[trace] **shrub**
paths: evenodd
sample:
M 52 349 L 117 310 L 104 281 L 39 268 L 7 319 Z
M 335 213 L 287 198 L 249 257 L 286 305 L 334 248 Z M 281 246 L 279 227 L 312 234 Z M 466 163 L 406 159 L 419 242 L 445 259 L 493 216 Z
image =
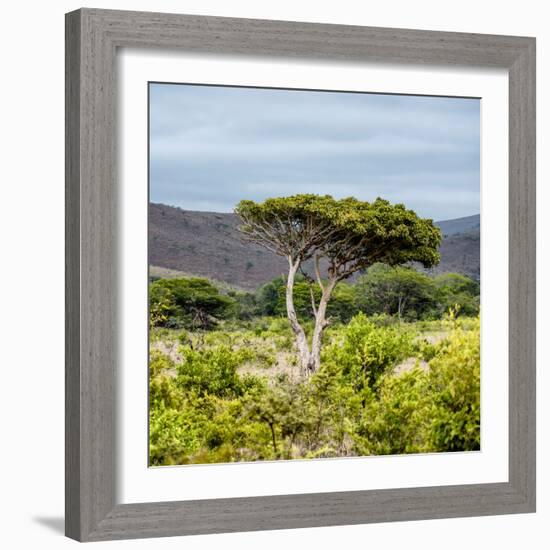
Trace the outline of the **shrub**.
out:
M 479 318 L 472 330 L 454 329 L 447 342 L 429 363 L 430 367 L 428 378 L 430 401 L 424 412 L 429 420 L 428 449 L 440 451 L 458 451 L 479 450 L 480 446 L 480 343 Z
M 468 316 L 475 316 L 479 313 L 480 301 L 480 288 L 478 282 L 463 275 L 456 273 L 447 273 L 435 277 L 434 282 L 437 291 L 438 311 L 440 315 L 452 308 L 457 308 L 457 314 Z
M 375 264 L 367 270 L 366 274 L 360 277 L 355 287 L 357 305 L 360 310 L 370 315 L 380 313 L 395 315 L 400 319 L 416 319 L 430 314 L 435 305 L 435 289 L 432 278 L 409 267 L 397 266 L 393 267 L 385 264 Z
M 327 311 L 329 316 L 337 319 L 343 323 L 347 323 L 359 311 L 356 305 L 355 296 L 355 292 L 353 286 L 344 282 L 340 282 L 335 288 L 328 304 Z
M 297 378 L 287 373 L 295 354 L 283 354 L 280 359 L 289 363 L 276 375 L 268 370 L 293 339 L 286 318 L 255 318 L 250 321 L 223 320 L 217 330 L 203 331 L 153 329 L 152 340 L 179 347 L 180 363 L 152 347 L 149 368 L 150 464 L 155 465 L 330 457 L 377 454 L 478 450 L 480 445 L 479 390 L 479 318 L 458 317 L 452 308 L 443 320 L 401 323 L 391 316 L 368 317 L 359 313 L 346 325 L 331 323 L 325 334 L 326 341 L 320 369 L 308 378 Z M 393 368 L 401 361 L 415 355 L 429 364 L 407 371 Z M 422 331 L 443 332 L 446 338 L 435 344 L 422 339 Z M 239 369 L 256 371 L 259 366 L 265 367 L 261 377 L 240 374 Z
M 351 379 L 359 389 L 365 384 L 372 388 L 376 386 L 377 381 L 383 373 L 409 354 L 412 348 L 412 339 L 408 333 L 393 327 L 378 327 L 361 312 L 353 318 L 343 331 L 343 339 L 335 342 L 325 350 L 324 361 L 333 361 L 341 368 L 344 375 Z
M 207 418 L 199 406 L 187 404 L 181 409 L 168 408 L 162 405 L 151 408 L 149 428 L 149 459 L 151 465 L 161 465 L 184 464 L 189 462 L 189 455 L 197 451 L 200 447 L 202 439 L 202 434 Z
M 270 387 L 256 399 L 248 401 L 248 417 L 263 424 L 269 429 L 270 439 L 270 454 L 272 458 L 292 458 L 293 446 L 298 436 L 310 420 L 305 411 L 304 387 L 302 385 L 289 383 L 284 374 Z
M 437 353 L 440 346 L 432 344 L 427 340 L 423 338 L 415 340 L 412 348 L 414 353 L 421 359 L 427 362 L 434 358 Z
M 357 452 L 361 454 L 396 454 L 422 452 L 443 452 L 480 450 L 480 391 L 479 324 L 472 330 L 464 330 L 459 326 L 454 329 L 448 339 L 435 346 L 435 351 L 427 372 L 417 368 L 398 375 L 388 373 L 381 378 L 377 395 L 373 394 L 367 399 L 363 415 L 353 434 Z
M 215 324 L 217 320 L 227 317 L 235 306 L 234 300 L 227 296 L 222 295 L 216 287 L 206 279 L 196 278 L 175 278 L 173 279 L 160 279 L 151 283 L 149 296 L 150 308 L 150 323 L 154 326 L 168 326 L 172 328 L 180 328 L 185 326 L 191 328 L 209 328 Z
M 232 351 L 225 345 L 200 350 L 194 350 L 189 347 L 182 347 L 183 361 L 177 365 L 177 385 L 185 391 L 194 390 L 200 395 L 210 394 L 220 397 L 230 397 L 242 395 L 246 387 L 245 382 L 237 375 L 237 368 L 252 355 L 248 349 Z
M 258 307 L 254 293 L 244 292 L 229 291 L 228 296 L 232 298 L 235 302 L 233 307 L 234 315 L 237 319 L 244 320 L 250 320 L 254 318 L 257 313 Z
M 207 463 L 260 460 L 273 458 L 271 446 L 271 437 L 267 426 L 249 417 L 247 407 L 251 397 L 247 394 L 242 398 L 230 400 L 224 399 L 216 399 L 215 411 L 205 426 L 203 447 L 192 457 L 192 462 Z M 258 401 L 265 388 L 256 388 L 253 401 Z
M 360 454 L 368 455 L 372 454 L 379 455 L 401 454 L 419 452 L 424 445 L 425 430 L 422 429 L 425 418 L 422 412 L 426 398 L 426 375 L 421 369 L 414 369 L 399 375 L 387 375 L 381 380 L 378 395 L 370 394 L 367 399 L 361 420 L 357 424 L 353 437 L 356 447 L 356 451 Z
M 380 314 L 396 315 L 399 319 L 409 320 L 439 318 L 450 308 L 458 305 L 461 315 L 474 316 L 479 313 L 479 283 L 469 277 L 456 273 L 447 273 L 432 277 L 417 271 L 411 267 L 397 266 L 393 267 L 383 264 L 375 264 L 362 275 L 354 286 L 356 304 L 359 309 L 369 315 Z
M 309 429 L 307 436 L 308 457 L 314 457 L 347 456 L 352 454 L 349 435 L 351 428 L 358 420 L 358 416 L 362 408 L 364 390 L 360 392 L 356 391 L 349 379 L 345 377 L 337 365 L 333 362 L 326 362 L 312 377 L 307 387 Z
M 277 307 L 279 296 L 279 290 L 281 286 L 284 286 L 284 282 L 282 277 L 278 277 L 260 287 L 256 293 L 256 301 L 258 305 L 258 314 L 263 315 L 272 316 L 277 314 Z

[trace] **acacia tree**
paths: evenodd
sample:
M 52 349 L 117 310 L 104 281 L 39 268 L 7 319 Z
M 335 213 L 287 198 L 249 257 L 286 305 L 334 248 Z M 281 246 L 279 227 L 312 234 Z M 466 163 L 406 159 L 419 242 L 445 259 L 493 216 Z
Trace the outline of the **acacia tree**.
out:
M 235 301 L 229 297 L 221 294 L 218 289 L 207 280 L 202 278 L 176 278 L 172 279 L 160 279 L 151 283 L 150 292 L 151 323 L 161 326 L 170 321 L 179 321 L 193 327 L 208 328 L 218 320 L 227 317 Z
M 261 203 L 248 200 L 240 201 L 235 210 L 242 222 L 240 229 L 245 240 L 258 244 L 288 260 L 289 269 L 286 284 L 286 301 L 287 315 L 295 337 L 302 369 L 306 375 L 319 369 L 323 332 L 330 321 L 326 316 L 328 302 L 338 282 L 348 278 L 356 272 L 367 268 L 377 262 L 396 265 L 412 261 L 420 262 L 427 268 L 439 262 L 438 248 L 441 240 L 440 230 L 433 225 L 432 220 L 420 218 L 401 204 L 392 205 L 387 200 L 377 199 L 371 203 L 351 198 L 337 200 L 328 195 L 301 194 L 288 197 L 268 199 Z M 316 281 L 321 293 L 317 304 L 312 296 L 312 305 L 315 321 L 310 347 L 304 330 L 299 321 L 294 307 L 293 290 L 297 272 L 302 264 L 309 259 L 313 259 Z M 326 276 L 322 276 L 321 259 L 326 266 Z
M 437 290 L 433 279 L 411 267 L 396 266 L 390 267 L 384 264 L 376 264 L 369 269 L 366 274 L 359 279 L 356 284 L 357 301 L 360 308 L 367 313 L 382 311 L 389 314 L 397 314 L 399 320 L 401 321 L 408 311 L 420 315 L 435 308 L 437 304 Z

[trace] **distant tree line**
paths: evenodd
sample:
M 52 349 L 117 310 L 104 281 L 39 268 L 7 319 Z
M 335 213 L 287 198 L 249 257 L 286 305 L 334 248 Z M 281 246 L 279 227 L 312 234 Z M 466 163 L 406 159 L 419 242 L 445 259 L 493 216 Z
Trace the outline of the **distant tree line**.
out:
M 439 319 L 452 308 L 458 315 L 473 316 L 479 314 L 479 283 L 463 274 L 451 273 L 431 276 L 411 268 L 377 263 L 352 282 L 341 281 L 334 288 L 331 299 L 327 306 L 327 317 L 336 322 L 346 323 L 360 311 L 368 316 L 385 315 L 399 321 L 407 321 Z M 265 284 L 254 292 L 222 291 L 207 279 L 197 278 L 158 279 L 151 283 L 149 296 L 151 325 L 172 328 L 208 329 L 213 327 L 221 320 L 240 320 L 245 321 L 264 316 L 286 317 L 286 280 L 281 276 Z M 294 305 L 298 319 L 304 323 L 315 318 L 315 304 L 319 301 L 321 289 L 306 276 L 297 274 L 293 289 Z

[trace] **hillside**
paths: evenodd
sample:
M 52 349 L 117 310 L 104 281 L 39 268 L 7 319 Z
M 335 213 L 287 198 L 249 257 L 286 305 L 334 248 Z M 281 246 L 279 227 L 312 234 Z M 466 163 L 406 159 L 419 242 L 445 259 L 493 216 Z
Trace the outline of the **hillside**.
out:
M 436 224 L 441 230 L 444 236 L 451 236 L 459 234 L 474 232 L 479 232 L 480 228 L 480 214 L 470 216 L 436 222 Z
M 149 265 L 206 277 L 248 289 L 253 289 L 286 271 L 286 261 L 259 246 L 242 242 L 237 227 L 239 223 L 237 216 L 229 213 L 220 213 L 188 211 L 166 205 L 151 203 L 149 207 Z M 445 236 L 440 250 L 442 261 L 433 271 L 439 273 L 454 271 L 479 279 L 479 215 L 453 220 L 437 222 Z

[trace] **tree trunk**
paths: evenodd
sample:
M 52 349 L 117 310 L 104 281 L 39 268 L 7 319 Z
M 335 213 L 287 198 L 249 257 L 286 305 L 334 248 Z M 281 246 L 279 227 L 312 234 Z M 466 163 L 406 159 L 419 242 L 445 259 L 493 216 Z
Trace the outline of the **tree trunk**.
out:
M 337 279 L 329 279 L 327 286 L 321 286 L 322 290 L 321 298 L 317 308 L 313 305 L 313 309 L 315 313 L 315 324 L 312 338 L 311 351 L 309 346 L 305 332 L 299 322 L 295 310 L 293 296 L 293 290 L 296 274 L 300 264 L 299 260 L 294 262 L 289 256 L 289 271 L 286 288 L 286 299 L 287 315 L 292 329 L 294 333 L 299 355 L 300 364 L 303 375 L 306 377 L 315 372 L 320 368 L 320 358 L 321 352 L 323 331 L 329 323 L 326 318 L 326 314 L 327 306 L 334 288 L 337 282 Z M 320 286 L 322 284 L 319 279 Z
M 310 359 L 309 347 L 305 333 L 298 320 L 295 310 L 293 296 L 293 291 L 295 276 L 300 264 L 300 260 L 293 261 L 291 257 L 289 257 L 289 270 L 286 288 L 286 304 L 288 320 L 294 333 L 299 355 L 301 368 L 305 375 L 307 374 L 308 366 Z
M 398 319 L 400 324 L 402 320 L 402 315 L 406 304 L 407 298 L 400 295 L 399 294 L 398 301 Z
M 320 366 L 320 358 L 322 343 L 322 338 L 324 330 L 329 323 L 326 318 L 326 310 L 333 290 L 336 284 L 336 280 L 331 279 L 323 290 L 315 318 L 315 325 L 312 340 L 312 344 L 310 358 L 308 366 L 308 370 L 311 372 L 316 372 Z

